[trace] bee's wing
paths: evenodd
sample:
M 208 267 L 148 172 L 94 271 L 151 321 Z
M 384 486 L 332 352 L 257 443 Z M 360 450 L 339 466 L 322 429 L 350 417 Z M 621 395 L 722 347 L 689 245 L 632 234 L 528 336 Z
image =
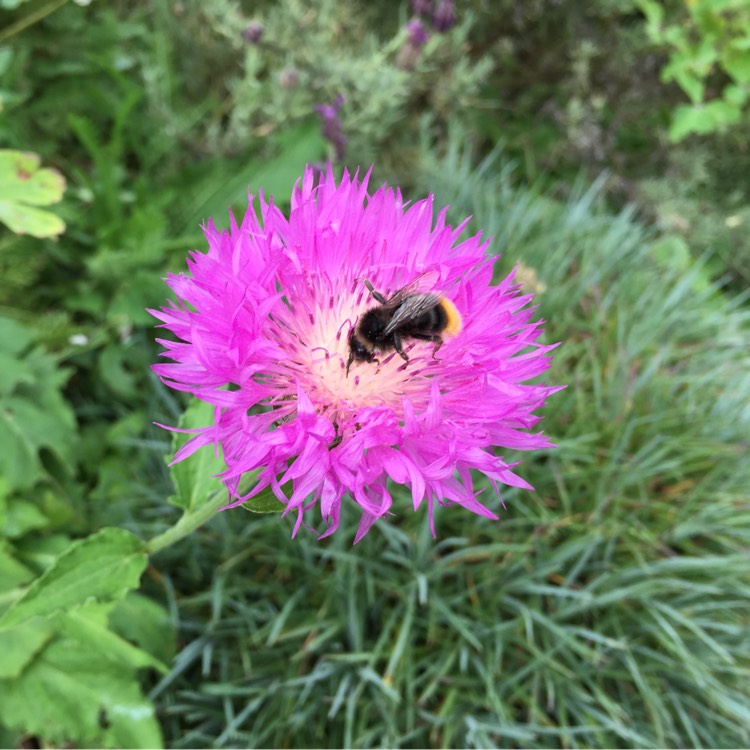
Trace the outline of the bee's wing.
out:
M 403 287 L 394 292 L 392 296 L 388 298 L 383 307 L 387 309 L 391 309 L 400 305 L 407 296 L 414 295 L 423 295 L 432 291 L 439 277 L 438 271 L 427 271 L 418 275 L 410 282 Z
M 384 330 L 382 334 L 387 335 L 394 332 L 406 321 L 418 317 L 423 313 L 435 307 L 441 299 L 438 295 L 432 294 L 425 294 L 411 293 L 411 295 L 402 296 L 400 300 L 400 305 L 391 318 Z M 390 306 L 391 300 L 388 300 Z

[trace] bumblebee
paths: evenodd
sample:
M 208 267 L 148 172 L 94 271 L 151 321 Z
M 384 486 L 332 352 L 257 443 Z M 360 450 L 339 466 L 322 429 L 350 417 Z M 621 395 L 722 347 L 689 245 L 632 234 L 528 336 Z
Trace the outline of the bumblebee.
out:
M 380 363 L 376 355 L 393 349 L 408 363 L 409 359 L 403 348 L 403 340 L 409 338 L 434 342 L 433 358 L 443 343 L 443 335 L 454 336 L 460 332 L 462 325 L 460 313 L 451 301 L 434 293 L 426 293 L 415 291 L 421 281 L 421 277 L 411 284 L 400 289 L 387 299 L 373 288 L 369 281 L 363 280 L 366 286 L 379 305 L 368 310 L 361 316 L 349 336 L 349 356 L 346 368 L 347 378 L 352 361 Z

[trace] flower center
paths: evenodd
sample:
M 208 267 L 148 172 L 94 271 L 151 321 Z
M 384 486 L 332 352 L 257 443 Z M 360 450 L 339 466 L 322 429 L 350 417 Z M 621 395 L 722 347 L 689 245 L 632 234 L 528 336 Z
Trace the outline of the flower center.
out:
M 284 347 L 292 355 L 287 363 L 280 363 L 287 371 L 285 390 L 295 392 L 294 380 L 300 380 L 319 413 L 325 413 L 334 420 L 339 414 L 352 411 L 365 406 L 388 406 L 398 414 L 402 411 L 401 400 L 404 395 L 419 399 L 421 393 L 425 399 L 429 391 L 429 378 L 423 372 L 432 361 L 432 344 L 406 340 L 402 343 L 409 359 L 408 363 L 392 348 L 374 352 L 376 361 L 370 362 L 355 359 L 349 363 L 350 349 L 349 337 L 360 316 L 378 303 L 367 294 L 361 293 L 359 283 L 355 292 L 316 300 L 316 304 L 303 314 L 290 310 L 279 330 L 283 332 Z

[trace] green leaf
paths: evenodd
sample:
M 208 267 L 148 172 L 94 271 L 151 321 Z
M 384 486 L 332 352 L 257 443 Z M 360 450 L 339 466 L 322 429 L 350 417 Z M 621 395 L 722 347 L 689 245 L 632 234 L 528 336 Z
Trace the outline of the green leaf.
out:
M 105 528 L 93 535 L 71 545 L 41 577 L 34 581 L 25 594 L 0 617 L 0 628 L 6 628 L 26 621 L 37 616 L 48 616 L 80 606 L 92 599 L 100 601 L 109 601 L 121 598 L 129 589 L 136 588 L 147 561 L 143 543 L 130 532 L 115 528 Z
M 146 651 L 130 643 L 108 628 L 107 616 L 112 607 L 112 602 L 107 602 L 104 606 L 100 604 L 89 605 L 67 614 L 61 618 L 61 632 L 68 637 L 74 638 L 94 651 L 101 653 L 118 662 L 123 666 L 132 670 L 140 668 L 151 667 L 163 673 L 168 671 L 166 665 Z
M 22 536 L 30 531 L 44 528 L 49 525 L 49 521 L 42 511 L 32 502 L 18 499 L 9 499 L 7 505 L 4 522 L 0 527 L 0 533 L 11 540 Z
M 750 82 L 750 53 L 746 50 L 737 50 L 728 52 L 721 61 L 722 66 L 727 73 L 739 84 L 746 84 Z
M 31 487 L 45 473 L 39 458 L 39 452 L 44 446 L 56 453 L 66 465 L 70 466 L 70 439 L 75 427 L 75 422 L 69 407 L 56 391 L 47 389 L 40 393 L 41 389 L 35 389 L 36 397 L 28 398 L 24 395 L 0 398 L 0 471 L 13 489 L 23 489 Z
M 55 237 L 65 232 L 65 224 L 59 217 L 48 211 L 32 207 L 13 201 L 0 199 L 0 220 L 13 232 L 17 234 L 29 234 L 38 238 Z
M 121 600 L 115 603 L 109 615 L 110 628 L 163 662 L 170 663 L 176 652 L 176 641 L 175 632 L 170 616 L 163 606 L 151 599 L 135 591 L 131 591 Z
M 257 495 L 243 503 L 241 507 L 248 511 L 255 513 L 279 513 L 283 511 L 285 507 L 275 496 L 270 488 L 266 488 Z
M 0 630 L 0 679 L 10 679 L 18 677 L 29 662 L 46 644 L 54 634 L 55 626 L 47 620 L 40 618 L 36 618 L 23 624 L 6 630 Z
M 65 188 L 65 180 L 57 170 L 47 168 L 39 169 L 40 161 L 38 155 L 32 153 L 8 150 L 0 150 L 0 219 L 16 234 L 30 234 L 36 237 L 50 237 L 60 235 L 65 229 L 65 223 L 55 214 L 34 207 L 52 204 L 61 201 Z
M 689 247 L 685 241 L 679 235 L 666 235 L 661 237 L 651 245 L 651 252 L 655 260 L 660 266 L 674 271 L 683 272 L 687 271 L 692 265 L 692 258 Z
M 653 0 L 636 0 L 636 4 L 646 18 L 647 23 L 646 28 L 647 33 L 650 39 L 657 43 L 661 41 L 661 27 L 664 16 L 664 9 L 660 2 Z
M 225 493 L 224 484 L 214 476 L 227 468 L 222 458 L 215 455 L 213 446 L 208 445 L 203 447 L 184 460 L 171 467 L 170 472 L 177 493 L 168 499 L 173 504 L 188 511 L 206 502 L 210 496 L 217 492 Z M 183 414 L 179 424 L 180 429 L 194 429 L 211 425 L 214 419 L 213 405 L 195 399 Z M 193 434 L 174 433 L 173 448 L 175 453 L 192 438 Z
M 680 105 L 675 110 L 672 124 L 669 131 L 669 137 L 674 142 L 678 142 L 691 133 L 706 134 L 713 132 L 720 128 L 722 124 L 715 109 L 707 104 L 697 105 Z
M 19 731 L 31 733 L 53 744 L 70 743 L 91 746 L 137 748 L 162 747 L 162 740 L 159 725 L 155 718 L 153 706 L 143 696 L 134 673 L 106 654 L 94 650 L 86 643 L 72 637 L 62 637 L 55 640 L 33 659 L 18 679 L 0 680 L 0 722 Z
M 5 592 L 23 584 L 30 582 L 35 576 L 32 570 L 25 565 L 12 553 L 10 548 L 0 546 L 0 592 Z
M 33 384 L 35 379 L 33 369 L 23 360 L 18 358 L 17 354 L 0 351 L 0 395 L 6 395 L 12 392 L 18 385 L 25 384 Z
M 28 347 L 33 340 L 33 334 L 29 329 L 11 318 L 4 316 L 0 316 L 0 351 L 12 354 L 18 354 Z
M 733 84 L 729 84 L 723 90 L 722 95 L 724 100 L 733 106 L 741 109 L 747 101 L 750 94 L 750 90 L 746 87 L 738 86 Z

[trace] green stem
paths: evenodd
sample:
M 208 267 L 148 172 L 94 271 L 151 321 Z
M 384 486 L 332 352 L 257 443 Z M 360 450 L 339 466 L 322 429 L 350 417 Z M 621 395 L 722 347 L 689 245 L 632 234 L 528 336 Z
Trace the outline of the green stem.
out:
M 53 0 L 53 1 L 26 16 L 15 23 L 1 30 L 0 31 L 0 43 L 2 43 L 16 34 L 33 25 L 57 10 L 69 1 L 67 0 Z
M 212 518 L 220 506 L 226 502 L 225 490 L 220 490 L 209 495 L 207 501 L 198 507 L 185 512 L 175 525 L 150 540 L 146 545 L 146 551 L 151 555 L 179 541 L 190 534 Z

